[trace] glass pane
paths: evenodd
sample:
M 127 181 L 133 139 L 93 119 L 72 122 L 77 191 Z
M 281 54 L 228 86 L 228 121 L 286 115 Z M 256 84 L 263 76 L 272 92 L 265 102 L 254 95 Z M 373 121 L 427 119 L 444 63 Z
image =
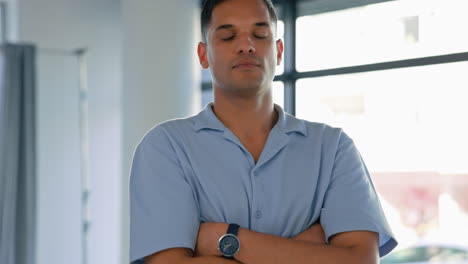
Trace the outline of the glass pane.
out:
M 438 55 L 468 51 L 468 34 L 465 34 L 468 17 L 465 12 L 468 8 L 468 0 L 428 1 L 417 0 L 409 1 L 395 1 L 386 2 L 309 16 L 305 16 L 297 18 L 297 71 L 311 71 L 315 70 L 414 58 Z
M 436 245 L 446 242 L 468 249 L 468 192 L 468 121 L 468 77 L 464 74 L 468 68 L 468 62 L 453 63 L 383 71 L 305 79 L 297 82 L 296 104 L 298 117 L 312 121 L 323 122 L 341 128 L 353 138 L 365 161 L 372 176 L 375 185 L 381 196 L 382 203 L 390 223 L 402 247 L 409 246 L 417 242 L 427 242 Z
M 273 100 L 274 103 L 280 106 L 284 109 L 284 83 L 280 81 L 275 81 L 277 82 L 273 82 L 272 90 Z

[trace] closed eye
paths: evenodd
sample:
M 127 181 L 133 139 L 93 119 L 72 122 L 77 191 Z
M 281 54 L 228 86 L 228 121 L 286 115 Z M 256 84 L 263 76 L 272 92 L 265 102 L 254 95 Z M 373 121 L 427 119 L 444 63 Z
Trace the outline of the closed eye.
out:
M 235 36 L 233 34 L 233 36 L 225 38 L 222 38 L 223 41 L 228 41 L 233 40 Z
M 229 41 L 234 39 L 235 37 L 235 35 L 232 35 L 232 36 L 224 38 L 220 38 L 224 41 Z M 254 33 L 254 37 L 258 39 L 265 39 L 269 36 L 259 35 L 255 35 Z

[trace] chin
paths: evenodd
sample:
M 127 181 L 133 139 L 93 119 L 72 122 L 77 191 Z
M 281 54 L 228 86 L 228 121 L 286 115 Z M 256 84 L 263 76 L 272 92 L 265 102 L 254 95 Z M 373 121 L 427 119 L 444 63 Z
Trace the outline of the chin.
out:
M 230 87 L 230 91 L 235 94 L 247 97 L 249 97 L 257 95 L 262 89 L 262 82 L 249 82 L 247 83 L 237 83 L 237 84 Z
M 232 87 L 234 87 L 240 90 L 256 90 L 261 88 L 263 82 L 261 81 L 250 81 L 248 82 L 241 82 L 237 83 Z
M 249 77 L 237 78 L 237 80 L 233 80 L 233 86 L 235 86 L 241 88 L 249 88 L 262 86 L 262 85 L 265 81 L 266 80 L 262 77 L 264 76 L 256 76 L 254 77 Z

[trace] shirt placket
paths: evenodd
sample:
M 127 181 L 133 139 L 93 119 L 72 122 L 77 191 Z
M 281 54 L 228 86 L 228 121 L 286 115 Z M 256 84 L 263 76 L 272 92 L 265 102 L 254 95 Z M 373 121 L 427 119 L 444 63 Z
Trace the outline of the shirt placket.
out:
M 251 178 L 253 193 L 253 198 L 251 211 L 250 216 L 251 227 L 253 230 L 257 230 L 261 229 L 261 225 L 265 222 L 265 210 L 264 203 L 263 199 L 265 199 L 264 187 L 260 178 L 261 170 L 255 165 L 251 170 L 250 176 Z

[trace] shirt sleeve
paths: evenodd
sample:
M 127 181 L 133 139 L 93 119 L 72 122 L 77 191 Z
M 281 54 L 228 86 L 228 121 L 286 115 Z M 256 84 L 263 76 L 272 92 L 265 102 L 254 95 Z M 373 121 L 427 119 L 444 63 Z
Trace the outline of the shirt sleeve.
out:
M 379 234 L 379 252 L 381 257 L 387 254 L 396 247 L 397 243 L 386 219 L 379 200 L 368 171 L 360 155 L 353 142 L 345 133 L 341 133 L 336 154 L 329 186 L 325 195 L 324 203 L 321 212 L 321 224 L 324 230 L 327 242 L 328 243 L 331 236 L 339 233 L 351 231 L 372 231 Z
M 131 264 L 143 263 L 144 257 L 166 249 L 180 247 L 194 249 L 199 227 L 199 210 L 191 187 L 185 178 L 174 150 L 166 133 L 163 129 L 157 127 L 149 132 L 138 146 L 135 152 L 131 171 L 130 182 L 130 258 Z

